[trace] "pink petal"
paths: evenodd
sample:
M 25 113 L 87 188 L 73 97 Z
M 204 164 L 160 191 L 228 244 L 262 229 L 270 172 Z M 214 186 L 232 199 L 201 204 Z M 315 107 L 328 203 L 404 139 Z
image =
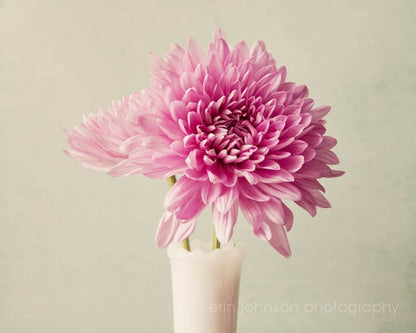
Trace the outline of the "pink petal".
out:
M 270 222 L 266 222 L 270 228 L 272 234 L 270 240 L 268 240 L 269 244 L 276 250 L 284 256 L 286 257 L 290 257 L 291 256 L 291 252 L 289 244 L 287 237 L 285 228 L 283 225 L 275 224 Z
M 224 66 L 225 65 L 225 61 L 227 58 L 230 52 L 229 47 L 226 41 L 219 35 L 213 38 L 215 38 L 214 42 L 210 45 L 209 53 L 211 54 L 215 54 L 215 55 L 220 63 Z
M 201 198 L 201 188 L 203 184 L 199 182 L 194 181 L 190 179 L 183 175 L 174 185 L 170 190 L 167 195 L 165 199 L 165 208 L 170 212 L 174 213 L 179 219 L 184 220 L 189 220 L 195 218 L 202 211 L 205 206 Z
M 157 120 L 154 114 L 146 113 L 140 113 L 137 117 L 136 119 L 137 125 L 145 134 L 150 135 L 161 134 L 160 128 L 157 124 Z
M 202 200 L 206 205 L 210 205 L 211 203 L 215 201 L 222 192 L 223 188 L 223 184 L 213 184 L 209 182 L 205 182 L 201 189 L 201 196 Z
M 263 217 L 263 212 L 261 208 L 257 202 L 246 198 L 244 197 L 240 197 L 239 199 L 239 203 L 244 216 L 247 221 L 252 227 L 262 223 Z
M 197 170 L 201 170 L 203 167 L 203 159 L 204 153 L 199 149 L 193 149 L 188 155 L 185 161 L 189 168 Z
M 185 175 L 190 179 L 195 181 L 199 181 L 204 182 L 208 180 L 208 175 L 206 170 L 204 169 L 199 170 L 191 169 L 186 169 L 185 171 Z
M 135 174 L 140 173 L 143 171 L 143 167 L 137 164 L 130 160 L 122 160 L 121 162 L 109 169 L 108 174 L 115 177 L 120 177 Z
M 333 170 L 329 169 L 331 170 L 327 170 L 324 175 L 325 177 L 330 178 L 338 177 L 343 175 L 346 173 L 343 171 L 337 170 Z
M 339 160 L 336 154 L 331 151 L 318 151 L 316 155 L 316 159 L 330 165 L 339 164 Z
M 290 231 L 293 225 L 293 222 L 294 218 L 293 214 L 289 208 L 284 204 L 282 204 L 284 212 L 285 227 L 287 231 Z
M 256 170 L 255 174 L 261 182 L 267 183 L 284 182 L 289 182 L 294 180 L 294 176 L 289 172 L 283 169 L 275 171 L 273 170 Z
M 239 194 L 237 188 L 235 187 L 223 187 L 222 192 L 214 201 L 216 209 L 222 213 L 225 213 L 230 210 L 232 206 L 233 206 L 237 199 Z
M 159 247 L 165 247 L 169 245 L 173 241 L 180 242 L 189 237 L 193 232 L 195 228 L 196 222 L 195 218 L 189 221 L 182 221 L 178 219 L 175 215 L 169 212 L 165 211 L 160 221 L 157 232 L 156 237 L 156 242 Z
M 317 206 L 323 208 L 330 208 L 331 206 L 331 205 L 323 195 L 321 192 L 317 191 L 311 191 L 312 196 L 313 196 Z
M 192 56 L 194 60 L 200 62 L 204 60 L 205 56 L 203 49 L 199 46 L 193 38 L 190 38 L 188 41 L 187 48 L 189 52 Z
M 178 227 L 174 237 L 175 242 L 181 242 L 187 238 L 194 232 L 196 224 L 196 219 L 192 219 L 192 220 L 186 222 L 182 222 L 178 224 Z
M 178 228 L 179 223 L 173 213 L 165 212 L 162 216 L 161 220 L 160 220 L 156 235 L 156 242 L 157 246 L 163 248 L 169 245 L 171 242 Z
M 178 218 L 184 220 L 188 220 L 193 219 L 199 215 L 206 206 L 203 202 L 201 198 L 200 193 L 199 193 L 197 194 L 196 194 L 188 200 L 184 202 L 176 209 L 175 214 Z
M 296 155 L 283 159 L 279 161 L 280 167 L 290 172 L 291 173 L 293 173 L 297 171 L 301 168 L 304 163 L 304 156 L 300 155 Z
M 274 223 L 281 224 L 285 224 L 285 212 L 283 208 L 283 204 L 281 200 L 277 198 L 272 198 L 270 201 L 266 202 L 258 203 L 262 210 L 263 211 L 265 220 L 267 220 Z
M 229 55 L 229 59 L 230 63 L 234 63 L 238 64 L 242 63 L 248 58 L 249 54 L 249 49 L 247 45 L 244 41 L 241 41 L 232 49 Z
M 302 199 L 298 201 L 296 201 L 296 205 L 297 204 L 304 209 L 313 217 L 316 215 L 316 203 L 314 197 L 307 191 L 303 190 L 302 193 Z
M 101 134 L 96 134 L 95 137 L 97 141 L 98 144 L 110 154 L 114 154 L 115 157 L 123 157 L 123 154 L 120 154 L 120 144 L 123 142 L 119 139 L 106 136 L 105 136 Z
M 295 184 L 282 182 L 283 183 L 277 183 L 265 184 L 261 183 L 258 185 L 264 192 L 269 194 L 271 198 L 271 195 L 280 199 L 293 200 L 293 201 L 300 200 L 302 196 L 302 195 L 301 191 L 294 185 Z
M 315 179 L 297 179 L 295 182 L 295 184 L 304 188 L 319 190 L 323 192 L 325 192 L 325 190 L 323 186 Z
M 183 101 L 179 101 L 175 100 L 170 105 L 170 112 L 173 121 L 177 121 L 180 119 L 186 119 L 187 115 L 186 105 Z
M 150 64 L 152 72 L 155 76 L 162 77 L 163 77 L 162 72 L 164 70 L 165 66 L 165 64 L 161 58 L 157 55 L 153 53 L 150 53 Z
M 298 85 L 293 93 L 293 98 L 296 99 L 300 98 L 304 98 L 308 96 L 308 88 L 304 85 L 300 85 L 299 87 Z
M 337 143 L 337 141 L 335 138 L 328 136 L 323 136 L 322 139 L 323 139 L 319 147 L 319 149 L 328 150 L 332 149 Z
M 186 167 L 186 165 L 185 161 L 176 155 L 163 155 L 165 156 L 157 157 L 153 158 L 153 168 L 159 168 L 160 170 L 164 170 L 165 178 L 166 178 L 168 174 L 179 174 L 183 173 Z
M 292 144 L 287 147 L 286 150 L 292 154 L 290 155 L 298 155 L 302 153 L 307 147 L 308 146 L 307 143 L 301 140 L 295 140 Z
M 259 201 L 268 201 L 270 198 L 270 193 L 266 191 L 263 190 L 266 184 L 260 183 L 256 185 L 253 185 L 248 182 L 245 178 L 240 178 L 238 184 L 238 189 L 240 193 L 240 195 L 252 200 Z
M 313 120 L 322 119 L 331 109 L 331 107 L 329 106 L 321 106 L 312 110 L 312 118 Z
M 191 180 L 184 176 L 177 181 L 169 191 L 165 199 L 165 203 L 164 204 L 166 208 L 169 212 L 174 212 L 181 204 L 181 202 L 189 200 L 193 196 L 195 195 L 195 191 L 200 191 L 198 182 Z
M 212 210 L 214 226 L 217 237 L 221 244 L 227 244 L 231 238 L 233 233 L 233 229 L 235 224 L 237 220 L 238 208 L 238 204 L 234 203 L 232 207 L 225 213 L 220 211 L 217 207 L 215 203 L 212 206 Z
M 262 223 L 257 225 L 253 227 L 253 232 L 256 237 L 260 239 L 268 241 L 271 239 L 272 235 L 272 233 L 269 225 L 265 222 Z

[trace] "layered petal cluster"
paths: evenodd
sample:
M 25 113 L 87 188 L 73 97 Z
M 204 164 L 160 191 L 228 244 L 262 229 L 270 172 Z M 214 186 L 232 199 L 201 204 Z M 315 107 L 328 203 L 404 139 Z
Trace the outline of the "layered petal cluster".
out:
M 221 243 L 227 243 L 231 239 L 239 208 L 258 238 L 268 241 L 272 247 L 285 256 L 291 255 L 286 233 L 293 225 L 293 215 L 282 200 L 293 201 L 314 216 L 318 207 L 331 207 L 322 193 L 324 189 L 317 179 L 340 176 L 344 172 L 333 170 L 328 166 L 339 163 L 338 158 L 331 150 L 337 141 L 326 134 L 324 117 L 331 107 L 315 107 L 306 86 L 286 82 L 286 67 L 278 67 L 262 41 L 258 41 L 250 48 L 242 41 L 232 48 L 221 31 L 217 29 L 206 53 L 191 38 L 186 48 L 173 44 L 171 52 L 162 59 L 151 54 L 152 77 L 148 88 L 114 105 L 109 112 L 90 116 L 80 127 L 68 132 L 69 146 L 68 153 L 88 167 L 103 170 L 114 176 L 141 174 L 154 178 L 162 178 L 177 175 L 182 175 L 166 196 L 165 205 L 166 211 L 161 220 L 156 238 L 159 246 L 167 246 L 170 242 L 183 240 L 193 232 L 196 218 L 206 206 L 211 206 L 217 236 Z

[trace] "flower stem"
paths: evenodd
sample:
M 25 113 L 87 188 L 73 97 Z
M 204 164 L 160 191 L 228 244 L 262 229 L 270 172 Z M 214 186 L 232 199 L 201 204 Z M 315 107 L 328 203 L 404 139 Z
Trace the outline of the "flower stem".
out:
M 185 250 L 189 252 L 191 251 L 189 238 L 186 238 L 183 242 L 182 240 L 182 245 Z
M 220 247 L 220 243 L 218 239 L 217 238 L 215 230 L 215 227 L 213 227 L 212 242 L 212 250 L 219 249 Z
M 182 240 L 182 245 L 185 250 L 190 252 L 191 250 L 190 245 L 189 238 L 186 238 L 183 242 Z M 167 178 L 167 182 L 168 182 L 170 189 L 176 182 L 176 178 L 175 176 L 171 176 Z

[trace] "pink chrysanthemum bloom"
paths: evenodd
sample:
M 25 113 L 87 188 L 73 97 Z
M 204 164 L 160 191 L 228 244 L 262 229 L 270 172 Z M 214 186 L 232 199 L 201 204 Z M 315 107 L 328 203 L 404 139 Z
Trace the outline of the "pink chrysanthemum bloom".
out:
M 250 50 L 243 40 L 233 48 L 226 41 L 221 30 L 216 30 L 207 54 L 190 38 L 186 50 L 175 44 L 163 60 L 151 54 L 152 76 L 149 87 L 113 105 L 109 113 L 102 112 L 85 118 L 81 127 L 68 132 L 69 146 L 67 153 L 88 167 L 105 171 L 114 176 L 142 174 L 152 178 L 165 178 L 174 175 L 182 175 L 167 195 L 165 202 L 166 211 L 160 222 L 156 239 L 158 246 L 165 247 L 171 242 L 184 240 L 194 231 L 196 218 L 206 206 L 211 205 L 214 225 L 219 242 L 226 244 L 230 239 L 240 209 L 257 237 L 269 242 L 271 246 L 287 257 L 291 253 L 286 234 L 292 227 L 294 216 L 282 200 L 293 201 L 314 216 L 318 207 L 331 207 L 323 195 L 324 190 L 318 178 L 340 176 L 344 172 L 331 170 L 329 166 L 340 162 L 331 149 L 337 143 L 334 138 L 324 135 L 326 131 L 324 117 L 331 107 L 314 107 L 306 86 L 286 81 L 286 67 L 277 68 L 274 60 L 261 41 L 256 42 Z

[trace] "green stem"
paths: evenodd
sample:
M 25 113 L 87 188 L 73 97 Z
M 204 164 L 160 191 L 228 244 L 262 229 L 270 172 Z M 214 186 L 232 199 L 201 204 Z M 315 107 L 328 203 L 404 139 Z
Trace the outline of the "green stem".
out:
M 183 242 L 182 240 L 182 245 L 185 250 L 189 252 L 191 251 L 189 238 L 186 238 Z
M 218 239 L 217 238 L 215 230 L 215 227 L 213 227 L 212 242 L 212 250 L 219 249 L 220 247 L 220 243 Z
M 182 243 L 182 245 L 185 250 L 190 252 L 191 250 L 190 245 L 189 238 L 186 238 Z M 176 182 L 176 178 L 175 176 L 171 176 L 167 178 L 167 182 L 168 182 L 170 189 Z
M 171 176 L 167 178 L 167 182 L 168 182 L 170 189 L 176 182 L 177 181 L 175 176 Z

